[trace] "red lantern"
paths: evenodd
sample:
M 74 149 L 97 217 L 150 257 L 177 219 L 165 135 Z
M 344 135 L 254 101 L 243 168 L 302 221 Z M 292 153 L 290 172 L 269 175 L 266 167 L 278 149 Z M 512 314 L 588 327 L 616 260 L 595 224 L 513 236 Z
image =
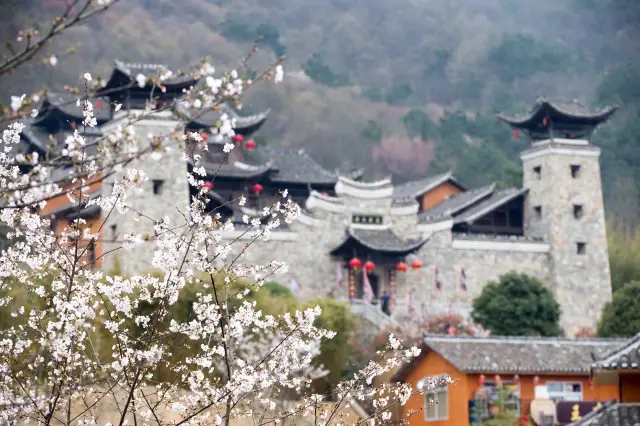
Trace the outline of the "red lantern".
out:
M 499 375 L 495 375 L 495 379 L 494 377 L 496 384 L 499 384 L 501 381 L 501 379 Z
M 420 269 L 423 265 L 423 263 L 419 260 L 415 260 L 411 263 L 411 267 L 414 269 Z
M 349 265 L 352 269 L 356 270 L 360 269 L 359 268 L 362 264 L 361 260 L 355 257 L 349 261 Z
M 257 183 L 253 185 L 252 188 L 253 191 L 258 194 L 264 190 L 262 189 L 264 189 L 262 185 L 258 183 Z
M 371 261 L 367 261 L 366 263 L 365 261 L 364 267 L 367 272 L 370 273 L 375 269 L 375 263 Z
M 396 270 L 400 272 L 406 272 L 408 268 L 408 266 L 406 263 L 402 262 L 396 265 Z
M 479 377 L 479 385 L 482 386 L 484 385 L 485 379 L 485 377 L 482 373 Z
M 544 118 L 543 119 L 543 125 L 546 126 L 547 126 L 548 122 L 548 118 L 546 117 Z
M 96 107 L 97 109 L 101 109 L 103 108 L 103 104 L 101 100 L 97 100 L 96 103 Z
M 204 184 L 202 186 L 208 190 L 213 190 L 214 186 L 213 182 L 204 182 Z
M 520 138 L 519 137 L 519 131 L 516 129 L 514 129 L 513 132 L 513 137 L 516 139 Z
M 518 383 L 520 379 L 519 377 L 520 376 L 516 374 L 514 377 L 514 381 L 517 383 Z
M 243 141 L 244 140 L 244 136 L 240 134 L 235 134 L 237 135 L 233 136 L 233 140 L 235 143 L 239 143 Z
M 533 383 L 534 381 L 534 385 L 538 385 L 540 380 L 539 377 L 540 376 L 534 376 Z
M 593 380 L 591 377 L 588 382 L 590 387 L 592 388 L 594 384 Z
M 246 142 L 245 146 L 247 149 L 248 150 L 253 150 L 256 146 L 256 142 L 254 140 L 250 140 Z
M 207 141 L 208 139 L 208 135 L 205 133 L 201 135 L 201 137 L 203 141 Z

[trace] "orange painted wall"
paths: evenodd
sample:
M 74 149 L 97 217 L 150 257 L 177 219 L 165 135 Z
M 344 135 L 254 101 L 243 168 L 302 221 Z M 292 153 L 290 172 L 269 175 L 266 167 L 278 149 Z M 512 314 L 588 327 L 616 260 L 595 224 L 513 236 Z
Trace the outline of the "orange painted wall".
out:
M 468 425 L 469 414 L 468 401 L 474 397 L 476 391 L 479 387 L 479 374 L 465 374 L 460 372 L 451 364 L 435 352 L 429 352 L 407 378 L 407 382 L 415 389 L 418 381 L 426 376 L 436 376 L 442 374 L 449 374 L 455 382 L 449 386 L 449 420 L 426 422 L 423 412 L 409 417 L 409 425 L 450 426 L 463 426 Z M 614 398 L 620 400 L 619 388 L 617 384 L 589 384 L 589 376 L 567 375 L 539 375 L 539 384 L 544 384 L 548 381 L 560 381 L 581 382 L 583 390 L 583 401 L 606 401 Z M 521 388 L 521 398 L 527 404 L 534 399 L 534 375 L 520 375 L 519 380 Z M 424 397 L 420 393 L 411 397 L 404 409 L 405 414 L 412 410 L 420 410 L 424 404 Z M 640 374 L 635 379 L 634 391 L 640 392 Z M 514 375 L 500 375 L 501 380 L 510 381 L 514 380 Z M 486 374 L 484 380 L 493 381 L 495 376 Z M 636 394 L 640 398 L 640 393 Z
M 614 384 L 599 384 L 589 385 L 589 376 L 571 375 L 539 375 L 539 384 L 543 386 L 547 382 L 554 382 L 558 381 L 565 382 L 578 382 L 582 383 L 583 395 L 583 400 L 588 401 L 605 401 L 614 398 L 618 399 L 619 395 L 618 386 Z M 535 396 L 535 392 L 534 375 L 519 375 L 520 389 L 521 400 L 533 400 Z M 470 391 L 468 395 L 468 399 L 472 399 L 476 390 L 479 386 L 479 375 L 468 375 L 469 387 Z M 514 381 L 514 375 L 500 375 L 501 380 L 506 381 Z M 485 380 L 490 381 L 494 381 L 494 375 L 485 375 Z
M 50 212 L 58 209 L 70 203 L 68 196 L 65 194 L 54 197 L 48 201 L 47 199 L 47 204 L 40 212 L 41 215 L 46 215 Z M 99 189 L 102 185 L 102 181 L 95 181 L 89 184 L 89 192 L 93 192 Z M 71 189 L 77 186 L 79 184 L 70 184 L 62 186 L 63 191 Z M 98 175 L 95 179 L 99 179 Z
M 640 374 L 636 373 L 621 373 L 619 377 L 620 389 L 621 396 L 619 400 L 623 402 L 634 403 L 640 403 Z
M 68 196 L 65 194 L 53 198 L 47 201 L 47 205 L 39 212 L 43 216 L 47 216 L 51 212 L 56 210 L 70 203 Z M 96 262 L 95 266 L 98 267 L 102 264 L 102 259 L 99 257 L 103 255 L 102 248 L 102 235 L 100 235 L 98 240 L 95 243 L 95 250 Z M 59 236 L 70 223 L 63 217 L 58 217 L 55 226 L 54 232 Z M 98 233 L 103 221 L 100 217 L 96 220 L 87 220 L 87 225 L 89 228 L 91 233 Z M 99 180 L 99 176 L 97 176 L 95 181 L 89 184 L 89 193 L 99 190 L 102 185 L 102 181 Z M 62 187 L 64 191 L 75 187 L 78 184 L 69 184 Z M 79 247 L 84 247 L 87 242 L 81 242 Z
M 445 182 L 423 195 L 421 205 L 422 203 L 422 210 L 424 211 L 429 209 L 442 202 L 449 196 L 462 192 L 460 188 L 450 182 Z
M 426 376 L 434 376 L 442 374 L 448 374 L 455 382 L 449 385 L 448 410 L 449 416 L 448 420 L 426 422 L 424 412 L 417 413 L 408 418 L 410 425 L 450 426 L 464 425 L 468 424 L 468 382 L 465 375 L 459 371 L 451 364 L 439 355 L 433 352 L 429 351 L 413 371 L 407 376 L 407 383 L 411 384 L 412 388 L 416 389 L 418 381 Z M 406 419 L 406 414 L 412 410 L 421 410 L 424 406 L 424 395 L 420 394 L 413 394 L 405 406 L 404 410 Z

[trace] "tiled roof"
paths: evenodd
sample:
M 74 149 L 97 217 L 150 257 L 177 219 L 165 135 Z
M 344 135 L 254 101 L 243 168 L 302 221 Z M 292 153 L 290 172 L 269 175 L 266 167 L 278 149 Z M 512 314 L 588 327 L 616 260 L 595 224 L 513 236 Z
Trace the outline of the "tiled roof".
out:
M 582 419 L 569 424 L 568 426 L 636 426 L 640 424 L 640 404 L 636 403 L 619 403 L 615 401 L 611 401 L 603 404 L 601 408 L 582 417 Z
M 452 217 L 463 210 L 470 207 L 488 197 L 492 194 L 495 188 L 495 183 L 487 186 L 462 192 L 451 196 L 432 208 L 420 214 L 419 219 L 421 223 L 430 223 L 435 222 Z
M 429 351 L 434 351 L 453 365 L 460 371 L 470 373 L 505 374 L 533 374 L 560 373 L 589 374 L 591 362 L 621 343 L 621 339 L 575 339 L 532 337 L 500 337 L 496 336 L 484 337 L 428 335 L 424 338 L 421 358 Z M 403 380 L 414 369 L 418 360 L 404 366 L 396 375 L 395 380 Z
M 408 200 L 412 201 L 417 197 L 429 191 L 441 183 L 451 179 L 453 179 L 452 172 L 450 171 L 442 174 L 408 182 L 398 185 L 394 187 L 393 195 L 394 203 L 401 203 Z
M 625 369 L 640 369 L 640 332 L 637 335 L 629 339 L 619 346 L 603 355 L 593 366 L 596 369 L 608 370 Z
M 361 228 L 351 226 L 347 228 L 347 238 L 340 246 L 333 250 L 333 252 L 339 251 L 341 247 L 345 245 L 351 238 L 363 246 L 371 250 L 401 255 L 407 254 L 420 248 L 427 240 L 427 238 L 414 239 L 412 240 L 404 239 L 395 234 L 390 227 L 368 228 Z
M 273 168 L 273 162 L 270 161 L 266 163 L 257 165 L 252 165 L 236 162 L 229 164 L 225 164 L 221 166 L 220 162 L 213 161 L 204 156 L 200 161 L 200 163 L 207 171 L 210 175 L 221 178 L 254 179 L 259 178 L 272 172 Z M 192 163 L 190 159 L 189 161 L 190 165 Z
M 620 344 L 621 339 L 572 339 L 550 338 L 502 337 L 448 337 L 434 335 L 425 337 L 424 344 L 445 358 L 461 371 L 470 372 L 515 373 L 562 372 L 589 373 L 591 363 L 607 351 Z
M 176 111 L 191 120 L 191 124 L 200 127 L 214 127 L 219 120 L 222 114 L 227 114 L 232 120 L 235 119 L 235 130 L 241 134 L 246 129 L 251 129 L 251 132 L 256 132 L 266 120 L 270 110 L 267 110 L 261 113 L 247 116 L 241 116 L 232 108 L 226 104 L 221 104 L 218 112 L 211 109 L 204 109 L 206 108 L 196 109 L 188 108 L 185 103 L 181 103 L 176 106 Z
M 326 185 L 334 185 L 337 181 L 337 175 L 334 173 L 324 168 L 316 162 L 302 149 L 287 149 L 272 147 L 259 147 L 247 154 L 248 162 L 252 164 L 263 164 L 268 161 L 272 161 L 272 168 L 273 172 L 270 176 L 270 180 L 277 183 L 313 184 Z
M 455 224 L 472 222 L 478 219 L 496 209 L 515 198 L 525 193 L 525 189 L 510 188 L 494 192 L 493 192 L 491 196 L 485 199 L 481 202 L 470 208 L 455 218 Z
M 501 114 L 498 114 L 498 118 L 513 125 L 522 125 L 534 119 L 544 110 L 550 110 L 555 112 L 560 115 L 564 115 L 571 118 L 592 120 L 593 121 L 603 121 L 607 119 L 616 111 L 617 107 L 612 106 L 602 109 L 592 110 L 575 100 L 571 101 L 555 99 L 551 100 L 540 98 L 536 102 L 528 115 L 519 117 L 513 117 Z
M 82 104 L 78 107 L 77 102 L 78 98 L 82 98 L 81 95 L 64 94 L 53 92 L 47 92 L 39 102 L 37 108 L 39 112 L 37 116 L 28 120 L 31 125 L 36 125 L 47 120 L 50 114 L 55 110 L 59 111 L 70 119 L 77 121 L 79 126 L 84 118 Z M 90 99 L 94 107 L 94 116 L 100 125 L 101 124 L 111 119 L 111 109 L 109 105 L 109 99 L 104 97 L 99 97 Z
M 141 74 L 148 76 L 156 75 L 159 68 L 166 70 L 170 70 L 166 65 L 158 64 L 132 63 L 126 63 L 119 60 L 114 60 L 114 73 L 119 72 L 127 76 L 132 80 L 137 74 Z M 181 75 L 174 75 L 162 82 L 165 85 L 181 85 L 194 82 L 197 80 L 194 75 L 188 74 Z
M 70 130 L 66 130 L 61 132 L 57 132 L 53 135 L 50 134 L 46 127 L 34 125 L 28 125 L 22 130 L 22 135 L 26 142 L 40 151 L 45 152 L 49 151 L 53 153 L 59 154 L 66 146 L 65 142 L 67 137 L 74 133 Z M 81 125 L 78 130 L 85 138 L 87 146 L 85 149 L 85 154 L 92 155 L 97 152 L 97 145 L 93 143 L 103 135 L 98 128 L 88 128 L 85 130 Z M 55 146 L 51 146 L 51 137 L 49 136 L 53 136 L 55 141 Z

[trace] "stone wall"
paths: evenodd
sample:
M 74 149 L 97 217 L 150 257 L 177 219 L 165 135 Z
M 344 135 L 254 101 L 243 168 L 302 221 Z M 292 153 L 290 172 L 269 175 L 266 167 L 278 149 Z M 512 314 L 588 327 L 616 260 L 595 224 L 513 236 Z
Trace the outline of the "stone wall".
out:
M 595 328 L 604 304 L 612 298 L 604 210 L 599 163 L 600 150 L 584 141 L 560 144 L 543 141 L 522 154 L 524 172 L 523 183 L 528 190 L 525 209 L 526 232 L 531 235 L 543 235 L 550 243 L 550 262 L 551 270 L 550 285 L 558 302 L 563 306 L 561 325 L 571 334 L 579 327 Z M 576 219 L 574 215 L 574 205 L 582 206 L 582 215 Z M 572 177 L 571 166 L 581 167 L 576 177 Z M 534 208 L 540 205 L 543 217 L 539 218 Z M 584 243 L 583 252 L 578 252 L 578 243 Z M 534 167 L 540 167 L 540 174 L 534 171 Z
M 513 271 L 530 275 L 538 278 L 544 283 L 549 283 L 549 256 L 544 251 L 544 245 L 528 242 L 506 240 L 476 239 L 464 240 L 454 239 L 449 229 L 433 233 L 430 239 L 417 254 L 424 264 L 420 270 L 410 270 L 403 274 L 398 274 L 397 282 L 399 311 L 406 310 L 406 306 L 409 290 L 414 289 L 414 306 L 418 314 L 426 316 L 448 312 L 455 312 L 467 317 L 470 312 L 472 300 L 480 294 L 484 286 L 490 281 L 497 281 L 500 276 Z M 437 265 L 442 286 L 440 292 L 435 287 L 435 269 Z M 462 290 L 460 284 L 461 272 L 463 267 L 466 275 L 467 291 Z M 461 241 L 475 248 L 458 248 Z M 402 312 L 397 313 L 402 317 Z
M 188 214 L 189 188 L 187 177 L 187 165 L 183 158 L 183 151 L 173 142 L 166 142 L 167 150 L 158 160 L 148 154 L 140 160 L 133 161 L 127 168 L 144 170 L 149 179 L 140 191 L 129 197 L 128 202 L 132 209 L 154 220 L 160 220 L 164 217 L 168 217 L 172 226 L 177 226 L 185 223 L 185 214 Z M 127 251 L 121 249 L 108 253 L 113 249 L 121 246 L 123 235 L 133 233 L 153 236 L 153 224 L 148 218 L 141 218 L 132 210 L 123 215 L 113 211 L 105 224 L 103 233 L 106 241 L 104 245 L 104 269 L 109 270 L 118 269 L 125 275 L 149 272 L 152 268 L 153 242 L 142 242 L 135 250 Z M 149 144 L 148 134 L 159 136 L 168 135 L 179 123 L 165 118 L 161 119 L 147 119 L 139 121 L 133 125 L 139 144 Z M 113 180 L 122 178 L 122 173 L 117 173 L 104 180 L 105 193 L 110 196 Z M 104 131 L 109 132 L 115 126 L 126 125 L 128 119 L 124 118 L 117 119 L 105 126 Z M 158 194 L 154 194 L 153 180 L 159 180 L 163 182 Z M 110 212 L 102 212 L 105 216 Z M 116 242 L 108 242 L 115 238 Z

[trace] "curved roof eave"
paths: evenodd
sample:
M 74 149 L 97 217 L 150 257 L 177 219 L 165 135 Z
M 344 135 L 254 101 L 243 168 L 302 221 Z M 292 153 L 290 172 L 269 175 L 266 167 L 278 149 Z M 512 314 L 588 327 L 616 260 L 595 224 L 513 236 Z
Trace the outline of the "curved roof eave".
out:
M 501 113 L 497 113 L 497 118 L 514 126 L 525 125 L 536 118 L 545 108 L 548 108 L 557 114 L 571 117 L 575 119 L 588 121 L 603 122 L 612 116 L 617 110 L 619 106 L 610 106 L 598 111 L 592 111 L 579 113 L 575 111 L 570 111 L 559 104 L 548 100 L 541 100 L 536 105 L 532 111 L 528 115 L 522 116 L 509 116 Z

